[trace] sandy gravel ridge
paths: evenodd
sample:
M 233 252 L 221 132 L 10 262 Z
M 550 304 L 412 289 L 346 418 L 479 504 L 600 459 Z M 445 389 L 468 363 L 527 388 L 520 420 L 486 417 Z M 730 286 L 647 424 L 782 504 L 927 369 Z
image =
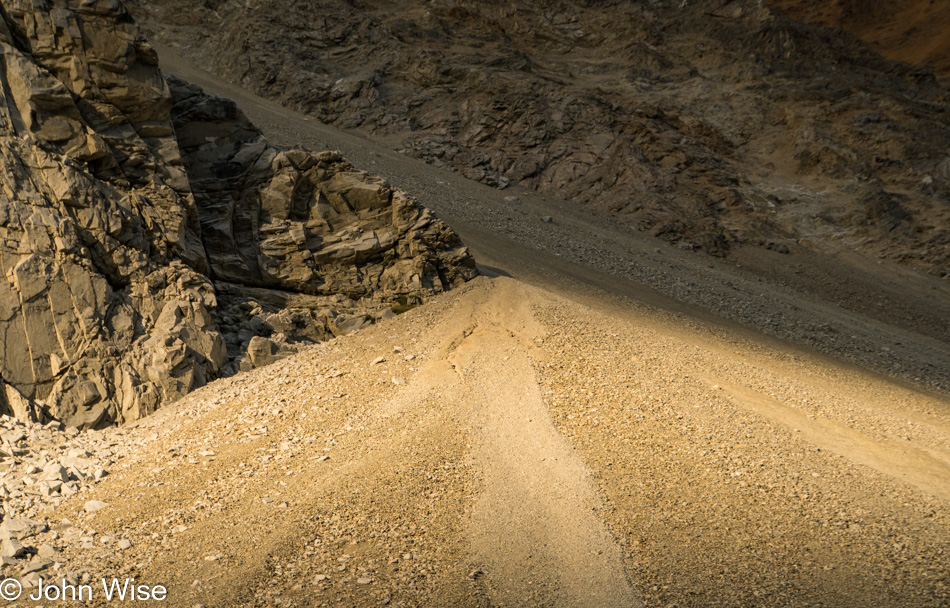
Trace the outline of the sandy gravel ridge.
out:
M 950 402 L 799 350 L 716 330 L 601 293 L 578 290 L 566 298 L 504 278 L 483 279 L 384 323 L 253 372 L 215 383 L 126 433 L 142 446 L 96 487 L 51 512 L 51 528 L 80 527 L 85 533 L 131 541 L 131 550 L 96 542 L 92 549 L 60 542 L 65 568 L 78 574 L 120 573 L 167 586 L 179 606 L 636 606 L 943 606 L 950 600 L 950 519 L 945 487 L 950 486 Z M 90 497 L 110 505 L 90 516 L 81 512 Z

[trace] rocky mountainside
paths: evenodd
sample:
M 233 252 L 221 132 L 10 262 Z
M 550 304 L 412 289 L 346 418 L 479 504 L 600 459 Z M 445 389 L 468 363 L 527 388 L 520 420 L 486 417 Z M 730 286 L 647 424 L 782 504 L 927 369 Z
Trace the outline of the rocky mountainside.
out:
M 587 205 L 683 247 L 725 256 L 739 243 L 793 252 L 804 246 L 821 251 L 854 250 L 877 259 L 892 259 L 941 276 L 950 272 L 950 155 L 950 117 L 946 90 L 928 69 L 887 61 L 851 34 L 794 21 L 757 0 L 602 2 L 551 0 L 529 3 L 438 0 L 429 3 L 322 0 L 283 3 L 216 0 L 202 3 L 130 0 L 130 8 L 156 38 L 176 46 L 194 62 L 226 78 L 339 127 L 357 129 L 395 148 L 500 188 L 513 183 Z
M 0 15 L 0 317 L 0 411 L 28 420 L 57 420 L 80 429 L 134 420 L 218 376 L 263 364 L 295 350 L 295 345 L 349 332 L 474 276 L 474 264 L 455 234 L 405 194 L 350 166 L 336 154 L 276 149 L 230 104 L 177 80 L 169 87 L 158 67 L 158 57 L 119 1 L 79 2 L 2 0 Z
M 352 331 L 420 302 L 423 295 L 444 291 L 475 276 L 474 262 L 453 231 L 402 191 L 391 188 L 384 180 L 354 169 L 336 152 L 313 153 L 303 149 L 280 150 L 270 145 L 231 101 L 206 95 L 197 87 L 170 77 L 173 123 L 199 213 L 202 236 L 218 298 L 218 316 L 224 326 L 241 329 L 224 333 L 230 360 L 243 371 L 273 361 L 276 355 L 293 352 L 295 342 L 311 343 Z
M 797 19 L 814 24 L 838 28 L 850 32 L 867 41 L 881 54 L 889 58 L 927 66 L 932 69 L 942 78 L 950 77 L 950 37 L 947 33 L 950 22 L 950 4 L 936 0 L 837 0 L 830 2 L 823 0 L 769 0 L 768 4 Z
M 929 71 L 886 61 L 850 35 L 789 21 L 752 0 L 506 3 L 271 1 L 135 4 L 155 30 L 201 64 L 164 45 L 149 46 L 118 0 L 0 0 L 0 603 L 63 604 L 70 584 L 84 606 L 110 606 L 124 582 L 175 607 L 708 607 L 948 608 L 950 594 L 950 282 L 906 266 L 941 272 L 946 267 L 947 96 Z M 240 70 L 241 80 L 361 133 L 340 130 L 220 79 L 200 66 Z M 456 233 L 426 208 L 451 221 L 479 258 L 482 278 Z M 680 245 L 662 244 L 637 225 Z

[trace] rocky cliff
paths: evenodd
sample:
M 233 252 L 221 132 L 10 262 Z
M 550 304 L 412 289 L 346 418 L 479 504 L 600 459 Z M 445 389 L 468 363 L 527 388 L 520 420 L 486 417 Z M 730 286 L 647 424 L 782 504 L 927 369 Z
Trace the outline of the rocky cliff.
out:
M 426 3 L 325 0 L 283 2 L 218 0 L 204 3 L 130 0 L 131 7 L 157 37 L 182 49 L 193 61 L 233 81 L 340 127 L 358 129 L 410 154 L 498 187 L 516 184 L 579 202 L 683 247 L 725 256 L 739 243 L 786 251 L 807 247 L 825 251 L 856 250 L 874 258 L 894 259 L 938 275 L 950 274 L 950 155 L 950 117 L 945 90 L 928 69 L 887 61 L 858 39 L 841 31 L 813 27 L 773 11 L 760 0 L 623 1 L 544 0 L 533 2 L 438 0 Z
M 351 167 L 335 154 L 271 148 L 230 102 L 209 97 L 179 81 L 170 88 L 157 66 L 157 56 L 122 5 L 115 0 L 34 2 L 0 1 L 0 320 L 0 412 L 31 420 L 54 419 L 81 428 L 137 419 L 215 377 L 269 362 L 302 344 L 349 331 L 473 276 L 474 264 L 454 233 L 405 194 Z
M 383 180 L 353 168 L 335 152 L 314 153 L 301 149 L 281 150 L 271 146 L 231 101 L 205 95 L 199 88 L 177 79 L 169 78 L 173 100 L 172 118 L 199 213 L 202 238 L 219 298 L 219 314 L 227 327 L 242 327 L 225 335 L 231 359 L 243 370 L 272 360 L 275 353 L 292 351 L 294 343 L 315 341 L 355 330 L 407 306 L 420 302 L 423 295 L 446 290 L 475 276 L 474 262 L 454 232 L 404 192 L 392 188 Z

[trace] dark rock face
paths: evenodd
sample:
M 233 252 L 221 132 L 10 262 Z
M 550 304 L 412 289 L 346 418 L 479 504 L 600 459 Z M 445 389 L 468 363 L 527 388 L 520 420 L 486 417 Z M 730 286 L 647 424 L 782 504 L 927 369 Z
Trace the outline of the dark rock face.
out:
M 209 98 L 179 81 L 174 98 L 157 66 L 157 57 L 122 6 L 114 0 L 83 3 L 0 1 L 0 406 L 0 412 L 28 419 L 56 418 L 71 426 L 88 427 L 134 420 L 223 373 L 268 362 L 293 350 L 293 345 L 353 329 L 380 316 L 400 298 L 421 298 L 474 276 L 474 264 L 454 233 L 405 195 L 352 168 L 334 154 L 276 150 L 226 101 Z M 172 120 L 172 107 L 183 137 L 180 148 Z M 248 345 L 259 332 L 271 343 Z M 220 145 L 207 142 L 211 133 L 222 134 Z M 246 290 L 248 286 L 264 291 L 259 297 Z
M 515 183 L 617 215 L 630 225 L 686 247 L 724 256 L 735 243 L 794 245 L 854 249 L 874 257 L 896 259 L 934 273 L 950 272 L 950 245 L 947 172 L 950 123 L 945 90 L 927 70 L 886 61 L 850 34 L 806 25 L 773 12 L 758 0 L 655 0 L 639 2 L 544 0 L 537 2 L 348 2 L 341 0 L 302 0 L 286 3 L 230 1 L 200 4 L 177 0 L 129 1 L 154 33 L 223 76 L 329 123 L 398 142 L 405 152 L 500 188 Z M 899 202 L 901 210 L 883 219 L 865 203 L 886 198 Z
M 459 268 L 470 268 L 457 236 L 404 193 L 391 188 L 381 179 L 356 170 L 334 152 L 311 153 L 305 150 L 279 150 L 267 144 L 259 132 L 230 101 L 204 95 L 199 89 L 180 80 L 170 79 L 174 98 L 173 119 L 199 210 L 202 231 L 214 279 L 319 296 L 340 294 L 356 299 L 379 292 L 402 297 L 424 290 L 439 291 L 468 278 Z
M 394 303 L 449 289 L 475 276 L 474 264 L 455 233 L 402 191 L 392 189 L 382 180 L 353 168 L 335 152 L 313 153 L 302 149 L 279 150 L 269 145 L 231 101 L 206 95 L 197 87 L 170 77 L 174 103 L 172 115 L 201 220 L 202 235 L 228 327 L 252 316 L 259 327 L 226 335 L 232 357 L 243 370 L 292 351 L 293 343 L 317 341 L 328 335 L 347 333 L 390 313 Z

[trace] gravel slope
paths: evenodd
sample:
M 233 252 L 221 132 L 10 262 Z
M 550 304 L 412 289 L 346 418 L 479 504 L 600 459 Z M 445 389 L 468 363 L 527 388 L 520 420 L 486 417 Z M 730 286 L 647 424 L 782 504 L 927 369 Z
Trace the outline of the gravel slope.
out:
M 85 490 L 48 514 L 65 570 L 77 578 L 121 575 L 168 586 L 175 605 L 186 606 L 670 606 L 944 606 L 950 599 L 950 495 L 950 402 L 766 338 L 754 338 L 584 288 L 556 295 L 504 277 L 483 279 L 384 323 L 317 347 L 266 368 L 214 383 L 134 428 L 124 429 L 126 445 L 136 446 L 93 490 Z M 82 510 L 90 498 L 109 505 L 89 515 Z M 95 542 L 66 541 L 76 527 Z M 132 546 L 118 551 L 119 538 Z
M 761 254 L 737 268 L 625 234 L 601 218 L 522 193 L 516 203 L 497 193 L 247 96 L 247 112 L 278 140 L 338 146 L 359 165 L 392 178 L 457 227 L 489 276 L 364 331 L 323 344 L 260 370 L 215 382 L 135 426 L 77 438 L 53 429 L 27 429 L 6 447 L 11 474 L 74 449 L 88 450 L 88 483 L 56 505 L 25 491 L 19 514 L 40 520 L 21 540 L 26 553 L 2 566 L 5 577 L 66 577 L 75 582 L 117 576 L 168 586 L 171 606 L 276 606 L 944 606 L 950 603 L 950 399 L 941 390 L 950 375 L 947 283 L 850 258 L 796 259 L 802 278 Z M 207 81 L 240 100 L 241 91 Z M 44 445 L 23 445 L 34 434 Z

